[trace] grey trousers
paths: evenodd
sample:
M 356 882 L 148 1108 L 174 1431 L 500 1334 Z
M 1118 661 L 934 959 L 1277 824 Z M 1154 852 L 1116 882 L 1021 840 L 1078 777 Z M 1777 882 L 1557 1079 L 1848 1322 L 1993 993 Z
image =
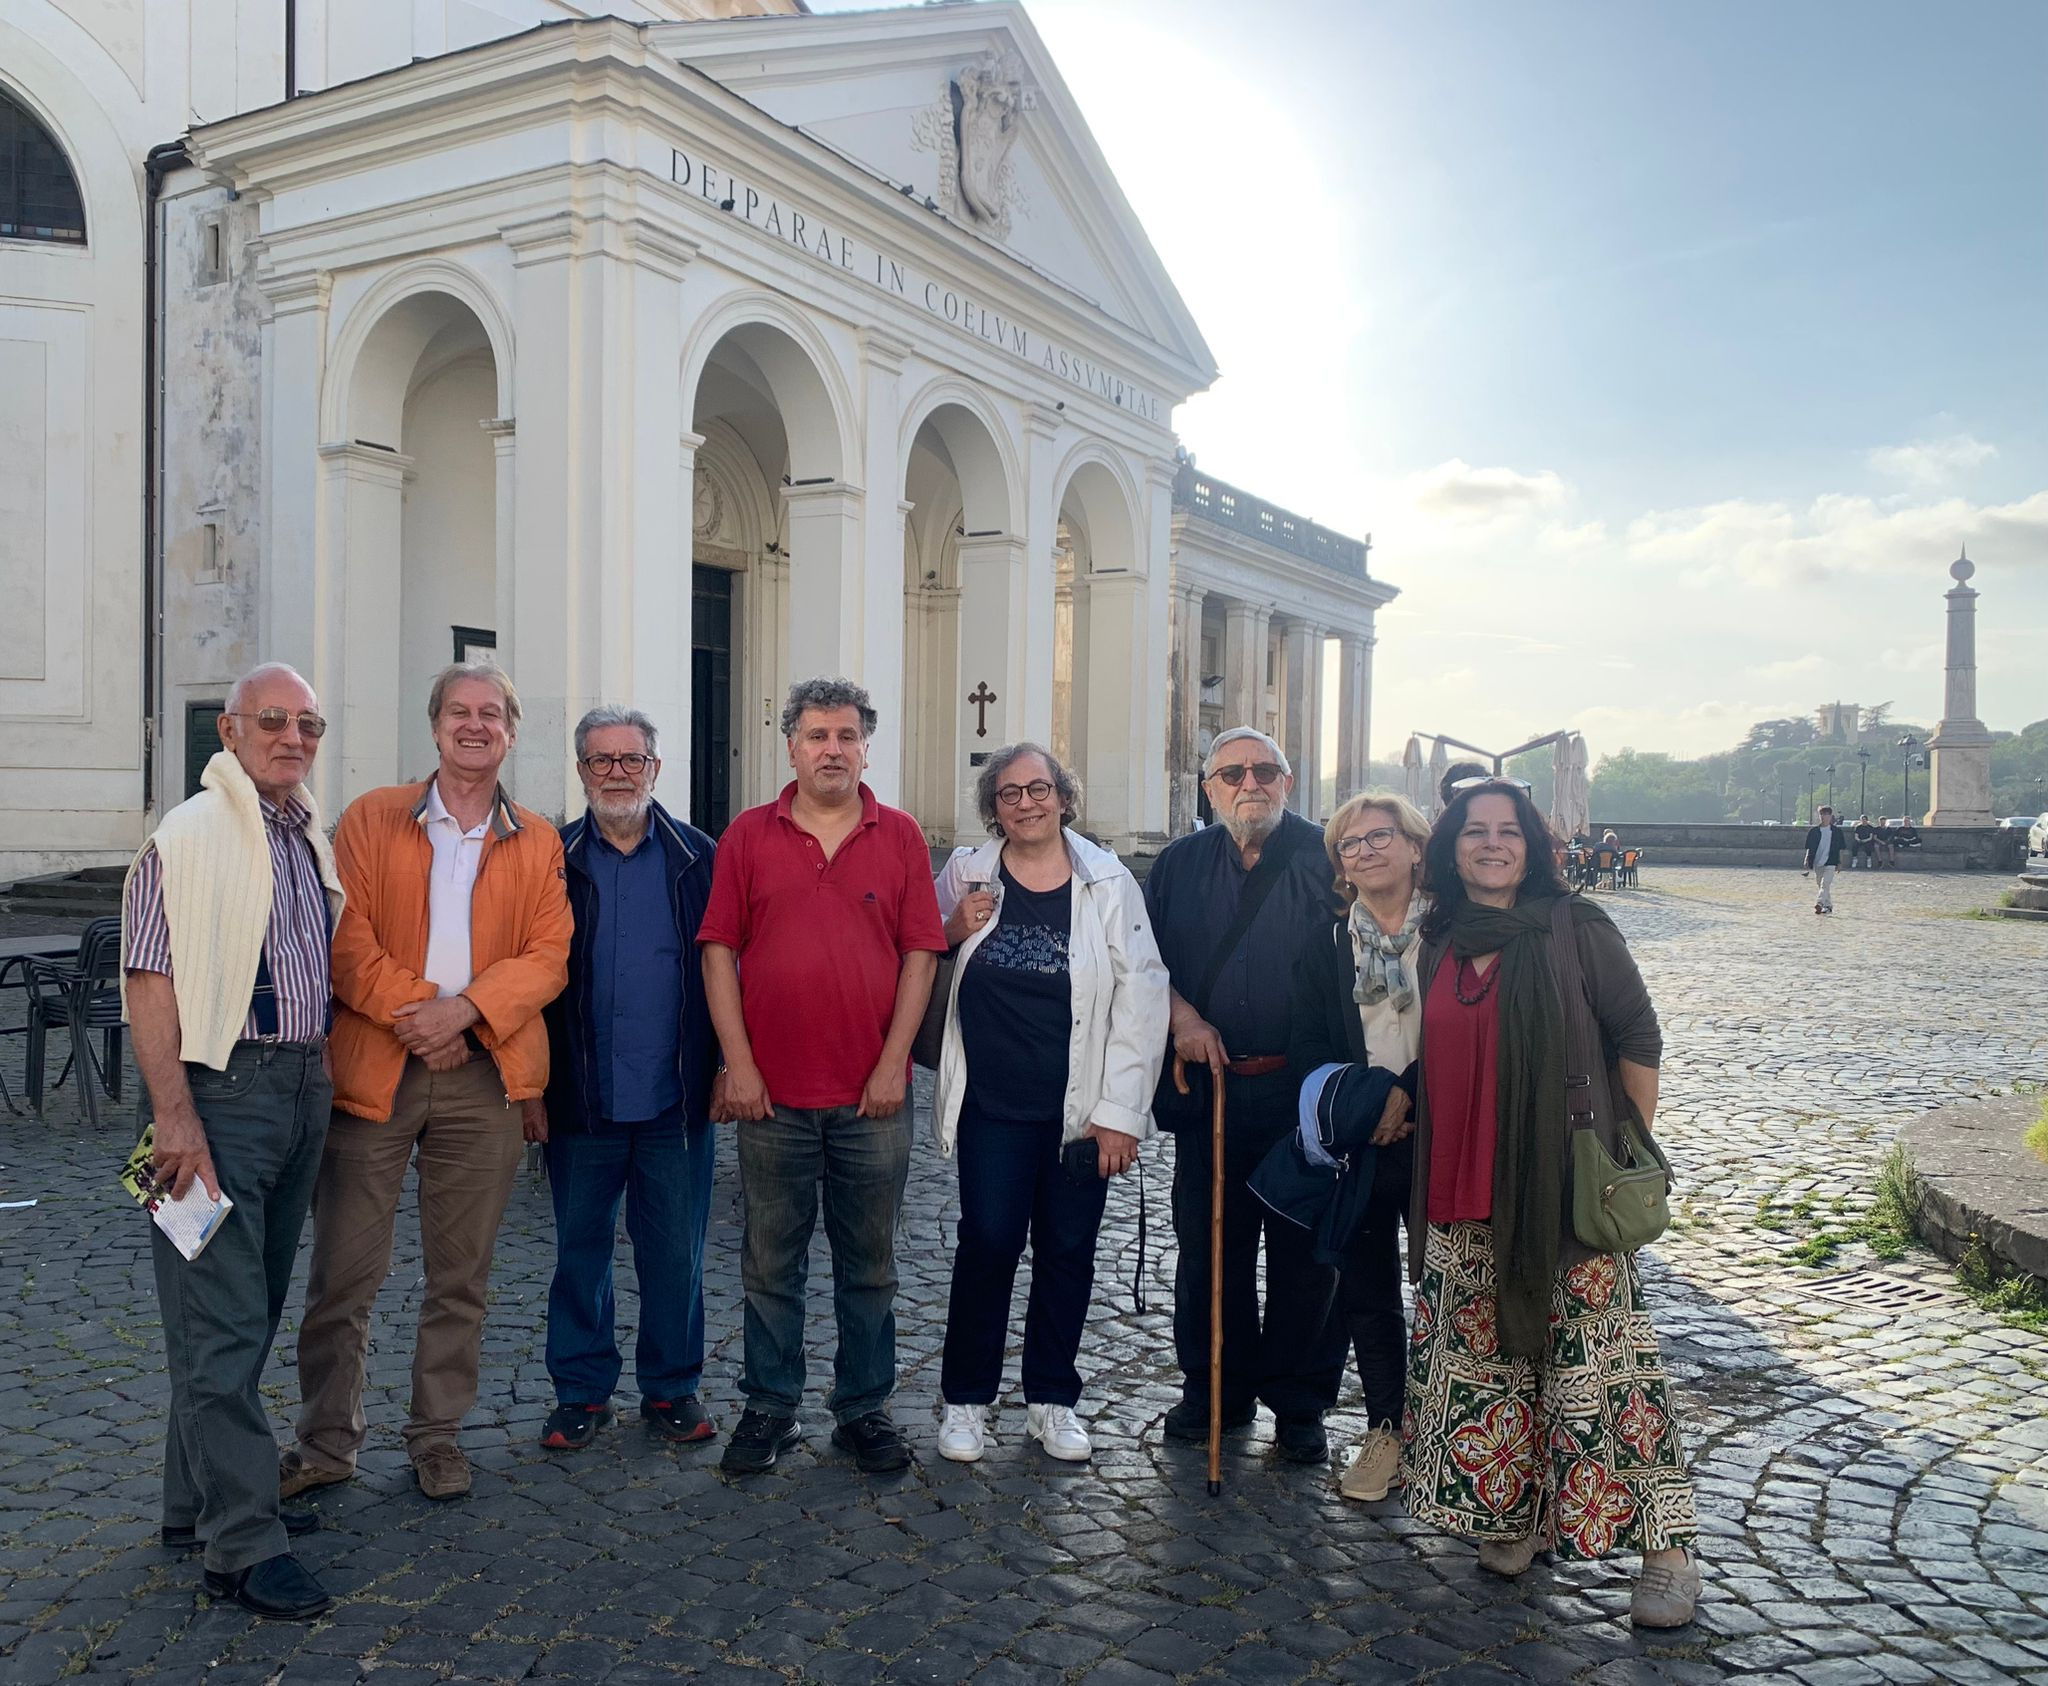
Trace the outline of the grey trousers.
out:
M 244 1569 L 290 1549 L 278 1514 L 277 1445 L 259 1387 L 284 1302 L 327 1131 L 333 1095 L 320 1052 L 301 1045 L 272 1046 L 239 1041 L 224 1072 L 188 1064 L 188 1079 L 221 1187 L 235 1205 L 197 1260 L 187 1261 L 153 1223 L 150 1232 L 172 1390 L 165 1448 L 163 1519 L 166 1526 L 193 1526 L 204 1545 L 206 1567 L 222 1573 Z

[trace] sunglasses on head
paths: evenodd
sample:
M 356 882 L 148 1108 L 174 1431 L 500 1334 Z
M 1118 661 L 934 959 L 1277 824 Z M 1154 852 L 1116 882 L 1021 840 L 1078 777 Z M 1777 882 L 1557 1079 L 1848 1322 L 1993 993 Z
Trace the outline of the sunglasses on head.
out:
M 1262 762 L 1254 764 L 1228 765 L 1214 769 L 1213 775 L 1231 788 L 1239 788 L 1248 775 L 1260 786 L 1274 785 L 1285 776 L 1285 769 L 1273 762 Z
M 244 711 L 228 711 L 231 717 L 239 719 L 253 719 L 264 734 L 280 735 L 294 718 L 304 738 L 318 740 L 327 728 L 327 722 L 319 714 L 309 711 L 294 713 L 281 707 L 269 707 L 251 713 Z
M 1509 787 L 1527 794 L 1532 792 L 1533 786 L 1527 781 L 1502 775 L 1479 775 L 1455 781 L 1449 787 L 1451 791 L 1457 793 L 1489 787 Z

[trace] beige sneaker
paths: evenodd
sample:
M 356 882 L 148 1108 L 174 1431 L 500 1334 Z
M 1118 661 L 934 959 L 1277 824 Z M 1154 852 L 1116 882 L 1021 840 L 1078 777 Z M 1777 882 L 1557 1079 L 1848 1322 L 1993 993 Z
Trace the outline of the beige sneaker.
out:
M 1388 1426 L 1373 1428 L 1356 1450 L 1339 1483 L 1339 1491 L 1347 1499 L 1368 1502 L 1384 1499 L 1392 1487 L 1401 1481 L 1400 1464 L 1401 1448 L 1399 1435 Z
M 297 1446 L 282 1450 L 279 1459 L 279 1500 L 289 1499 L 311 1489 L 346 1482 L 352 1478 L 352 1471 L 335 1472 L 319 1468 L 308 1463 Z
M 1699 1562 L 1689 1554 L 1681 1565 L 1645 1563 L 1632 1593 L 1631 1618 L 1635 1626 L 1654 1629 L 1666 1629 L 1684 1626 L 1693 1621 L 1696 1603 L 1703 1587 Z
M 1538 1551 L 1538 1541 L 1533 1534 L 1517 1541 L 1485 1540 L 1478 1545 L 1478 1560 L 1481 1568 L 1500 1576 L 1511 1579 L 1518 1577 L 1528 1569 Z
M 430 1499 L 445 1500 L 463 1496 L 471 1490 L 472 1478 L 470 1467 L 465 1455 L 456 1446 L 443 1446 L 423 1450 L 413 1455 L 411 1459 L 421 1493 Z

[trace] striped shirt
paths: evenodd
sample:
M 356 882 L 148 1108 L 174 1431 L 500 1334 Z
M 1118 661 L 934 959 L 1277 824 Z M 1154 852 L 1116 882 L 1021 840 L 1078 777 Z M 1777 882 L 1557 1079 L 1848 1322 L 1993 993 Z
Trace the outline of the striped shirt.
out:
M 329 908 L 312 851 L 303 834 L 311 812 L 294 797 L 282 807 L 259 797 L 273 873 L 273 901 L 262 948 L 276 995 L 277 1035 L 285 1042 L 306 1042 L 327 1034 L 330 1013 Z M 144 845 L 127 888 L 125 969 L 172 975 L 171 936 L 163 898 L 162 866 L 153 844 Z M 261 1034 L 253 1007 L 240 1032 L 245 1040 Z

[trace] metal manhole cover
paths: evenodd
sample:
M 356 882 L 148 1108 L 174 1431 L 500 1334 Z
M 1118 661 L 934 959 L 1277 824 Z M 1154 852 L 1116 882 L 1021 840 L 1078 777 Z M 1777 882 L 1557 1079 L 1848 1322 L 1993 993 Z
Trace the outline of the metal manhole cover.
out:
M 1938 1283 L 1913 1280 L 1872 1271 L 1857 1271 L 1813 1283 L 1809 1290 L 1813 1296 L 1860 1310 L 1898 1313 L 1942 1308 L 1948 1303 L 1948 1292 Z

